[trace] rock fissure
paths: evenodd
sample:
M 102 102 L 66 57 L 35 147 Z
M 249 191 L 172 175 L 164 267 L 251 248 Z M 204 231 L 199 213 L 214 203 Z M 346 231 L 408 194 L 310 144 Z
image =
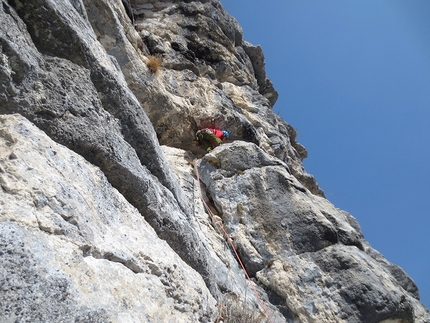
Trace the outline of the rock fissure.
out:
M 126 255 L 122 255 L 117 253 L 109 252 L 103 252 L 99 250 L 93 249 L 89 250 L 91 251 L 86 251 L 86 257 L 91 256 L 97 259 L 104 259 L 113 262 L 122 264 L 124 266 L 136 274 L 145 272 L 144 271 L 144 270 L 135 259 L 127 257 Z

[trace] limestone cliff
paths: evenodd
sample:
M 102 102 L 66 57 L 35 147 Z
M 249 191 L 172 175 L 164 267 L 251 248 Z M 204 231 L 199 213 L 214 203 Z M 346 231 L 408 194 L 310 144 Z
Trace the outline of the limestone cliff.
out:
M 305 148 L 296 141 L 294 129 L 271 110 L 279 95 L 265 73 L 263 49 L 245 41 L 240 26 L 223 8 L 218 0 L 1 0 L 0 9 L 0 322 L 369 322 L 430 322 L 430 313 L 419 301 L 418 287 L 402 269 L 388 261 L 367 243 L 355 218 L 329 203 L 313 177 L 304 170 L 302 161 L 307 155 Z M 209 126 L 227 128 L 232 134 L 230 140 L 206 155 L 192 143 L 195 130 Z M 251 278 L 251 284 L 247 280 L 216 221 L 221 221 Z M 155 57 L 161 58 L 161 66 L 148 68 Z M 209 215 L 200 197 L 200 192 L 214 215 Z

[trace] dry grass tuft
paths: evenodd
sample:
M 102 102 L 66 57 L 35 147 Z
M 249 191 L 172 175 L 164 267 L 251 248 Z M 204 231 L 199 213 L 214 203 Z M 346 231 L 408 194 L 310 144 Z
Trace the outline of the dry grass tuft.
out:
M 223 323 L 263 323 L 267 322 L 265 317 L 257 308 L 251 309 L 244 303 L 240 301 L 231 299 L 227 297 L 218 304 L 219 316 L 216 322 Z
M 160 67 L 162 63 L 162 59 L 159 56 L 149 55 L 148 54 L 146 64 L 151 73 L 155 75 L 159 73 Z

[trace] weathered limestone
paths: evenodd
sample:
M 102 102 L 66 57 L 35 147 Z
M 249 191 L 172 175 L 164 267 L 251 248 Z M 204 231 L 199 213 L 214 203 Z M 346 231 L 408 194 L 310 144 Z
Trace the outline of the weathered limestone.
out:
M 403 271 L 396 273 L 392 264 L 382 260 L 365 241 L 356 220 L 350 215 L 336 208 L 325 199 L 311 194 L 289 171 L 288 167 L 278 159 L 268 155 L 254 144 L 239 142 L 223 145 L 204 157 L 199 163 L 201 178 L 235 245 L 250 274 L 268 288 L 270 294 L 286 317 L 304 322 L 310 321 L 327 322 L 379 322 L 387 319 L 414 322 L 422 309 L 413 310 L 417 295 L 413 282 Z
M 0 181 L 2 189 L 0 193 L 1 209 L 0 214 L 1 272 L 0 315 L 2 322 L 162 322 L 212 322 L 215 318 L 215 301 L 207 289 L 201 276 L 182 261 L 166 242 L 160 239 L 137 210 L 128 203 L 118 191 L 111 186 L 101 171 L 73 152 L 55 143 L 26 119 L 18 115 L 0 116 Z
M 216 222 L 221 222 L 229 234 L 273 322 L 371 322 L 430 323 L 430 313 L 419 301 L 418 288 L 406 273 L 368 245 L 355 218 L 326 200 L 314 177 L 305 171 L 301 160 L 307 157 L 307 150 L 297 142 L 295 129 L 272 111 L 278 94 L 265 74 L 263 49 L 245 41 L 238 22 L 228 15 L 218 0 L 1 0 L 0 6 L 0 314 L 4 322 L 220 322 L 239 317 L 257 318 L 264 323 L 265 313 Z M 232 133 L 231 140 L 206 155 L 192 141 L 195 130 L 206 126 L 226 128 Z M 146 65 L 149 55 L 159 55 L 163 63 L 157 74 L 152 74 Z M 215 216 L 209 215 L 200 198 L 200 193 Z M 197 166 L 201 181 L 199 188 L 193 165 Z
M 34 35 L 28 34 L 24 24 L 11 6 L 4 4 L 5 10 L 1 12 L 1 23 L 5 32 L 1 34 L 4 51 L 4 66 L 2 70 L 6 91 L 0 106 L 0 113 L 20 113 L 28 118 L 55 140 L 85 157 L 90 162 L 100 167 L 110 182 L 141 213 L 157 232 L 160 237 L 165 239 L 187 263 L 200 272 L 209 286 L 214 274 L 209 267 L 206 251 L 189 224 L 190 208 L 176 178 L 162 155 L 151 123 L 125 82 L 123 75 L 116 67 L 97 39 L 88 23 L 82 22 L 80 14 L 74 10 L 69 1 L 55 3 L 49 2 L 36 8 L 37 2 L 22 6 L 17 4 L 17 8 L 34 30 Z M 78 54 L 63 47 L 62 38 L 67 38 L 70 32 L 77 34 L 74 47 L 79 47 Z M 66 25 L 51 36 L 49 26 L 44 25 L 50 20 L 59 21 L 60 26 Z M 165 205 L 158 205 L 161 199 L 165 199 Z M 53 43 L 48 49 L 46 39 Z M 32 11 L 28 16 L 25 10 Z M 52 8 L 47 11 L 40 8 Z

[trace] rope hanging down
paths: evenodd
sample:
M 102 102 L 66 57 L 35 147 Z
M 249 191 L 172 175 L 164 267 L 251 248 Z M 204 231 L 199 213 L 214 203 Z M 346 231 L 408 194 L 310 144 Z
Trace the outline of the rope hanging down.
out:
M 216 218 L 211 210 L 205 201 L 202 194 L 201 190 L 199 174 L 196 163 L 197 162 L 193 161 L 194 168 L 198 184 L 199 194 L 203 204 L 218 226 L 224 234 L 240 265 L 245 274 L 246 277 L 258 300 L 258 301 L 270 323 L 273 323 L 272 319 L 268 312 L 253 283 L 235 248 L 232 240 L 220 221 Z

